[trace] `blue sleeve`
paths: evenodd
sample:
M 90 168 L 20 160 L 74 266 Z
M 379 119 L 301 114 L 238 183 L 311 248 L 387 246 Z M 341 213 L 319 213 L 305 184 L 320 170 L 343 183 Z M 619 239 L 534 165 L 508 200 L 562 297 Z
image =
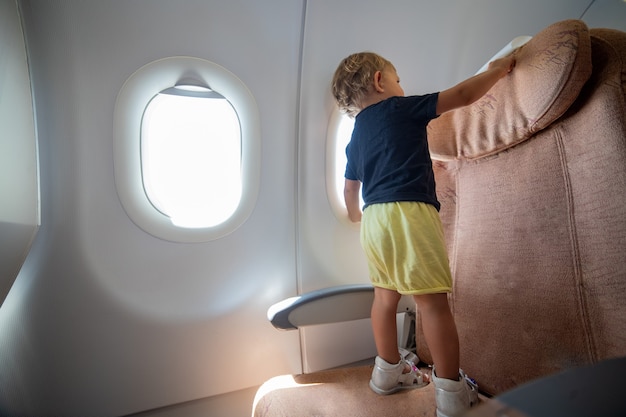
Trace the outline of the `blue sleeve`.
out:
M 358 180 L 356 173 L 350 163 L 349 148 L 349 144 L 346 148 L 346 153 L 347 161 L 346 168 L 344 176 L 346 179 L 353 180 Z
M 436 113 L 439 92 L 418 96 L 407 96 L 404 101 L 407 103 L 407 110 L 413 119 L 420 120 L 426 124 L 431 120 L 439 117 Z

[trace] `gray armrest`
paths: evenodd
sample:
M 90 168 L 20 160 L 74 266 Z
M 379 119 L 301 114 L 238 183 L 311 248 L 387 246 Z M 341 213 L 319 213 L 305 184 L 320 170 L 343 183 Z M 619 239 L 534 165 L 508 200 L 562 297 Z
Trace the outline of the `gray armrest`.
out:
M 271 306 L 268 310 L 268 318 L 274 327 L 283 330 L 292 330 L 303 326 L 332 323 L 369 318 L 374 294 L 374 286 L 367 284 L 354 284 L 321 289 L 283 300 Z M 409 300 L 398 304 L 398 312 L 415 311 L 415 307 L 409 296 Z

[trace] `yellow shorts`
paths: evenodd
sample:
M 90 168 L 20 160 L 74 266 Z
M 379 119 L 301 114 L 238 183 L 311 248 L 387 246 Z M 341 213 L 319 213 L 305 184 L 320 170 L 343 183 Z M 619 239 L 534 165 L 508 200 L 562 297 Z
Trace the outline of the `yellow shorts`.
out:
M 394 290 L 402 294 L 416 295 L 448 292 L 452 291 L 452 280 L 441 220 L 435 207 L 429 204 L 417 202 L 393 202 L 370 205 L 365 209 L 362 218 L 360 232 L 361 243 L 367 257 L 370 276 L 373 286 Z

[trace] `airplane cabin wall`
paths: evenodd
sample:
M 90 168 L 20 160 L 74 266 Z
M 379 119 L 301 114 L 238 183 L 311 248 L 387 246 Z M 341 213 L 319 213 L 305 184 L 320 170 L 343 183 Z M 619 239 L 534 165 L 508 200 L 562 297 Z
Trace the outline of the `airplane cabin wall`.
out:
M 229 0 L 137 0 L 132 1 L 20 0 L 23 15 L 34 91 L 40 154 L 42 224 L 31 251 L 0 312 L 0 412 L 28 416 L 118 416 L 251 389 L 275 375 L 328 368 L 373 355 L 373 347 L 367 321 L 281 332 L 267 323 L 266 310 L 270 304 L 296 294 L 329 286 L 369 282 L 358 240 L 358 229 L 331 211 L 326 194 L 325 176 L 327 129 L 334 107 L 328 87 L 339 59 L 358 50 L 375 50 L 395 63 L 407 94 L 441 90 L 469 76 L 514 36 L 532 35 L 555 21 L 583 16 L 589 25 L 626 29 L 626 4 L 620 0 L 501 1 L 432 1 L 398 0 L 382 3 L 371 0 Z M 261 172 L 259 197 L 250 218 L 230 235 L 205 243 L 172 243 L 152 236 L 135 225 L 126 214 L 116 193 L 113 168 L 113 115 L 116 97 L 124 82 L 140 67 L 160 58 L 182 55 L 200 57 L 225 67 L 245 83 L 256 100 L 261 120 Z M 219 406 L 206 403 L 203 415 L 237 417 L 223 402 Z M 231 409 L 250 409 L 248 394 L 232 399 Z M 195 415 L 192 407 L 173 406 L 171 416 Z
M 0 125 L 2 129 L 0 136 L 0 193 L 2 204 L 0 204 L 0 307 L 6 298 L 27 255 L 37 232 L 40 222 L 38 157 L 32 97 L 25 43 L 17 6 L 14 2 L 0 2 Z
M 301 371 L 298 332 L 277 332 L 265 318 L 268 305 L 296 293 L 296 228 L 295 219 L 297 106 L 303 1 L 188 1 L 184 2 L 160 1 L 21 1 L 33 80 L 41 156 L 42 224 L 38 238 L 0 313 L 0 378 L 5 389 L 0 390 L 0 411 L 31 416 L 117 416 L 257 386 L 274 375 Z M 205 243 L 173 243 L 156 238 L 136 226 L 126 214 L 116 192 L 113 167 L 113 113 L 118 92 L 127 78 L 142 66 L 160 58 L 184 55 L 199 57 L 220 64 L 241 79 L 253 94 L 261 116 L 262 159 L 259 196 L 254 210 L 245 223 L 226 237 Z

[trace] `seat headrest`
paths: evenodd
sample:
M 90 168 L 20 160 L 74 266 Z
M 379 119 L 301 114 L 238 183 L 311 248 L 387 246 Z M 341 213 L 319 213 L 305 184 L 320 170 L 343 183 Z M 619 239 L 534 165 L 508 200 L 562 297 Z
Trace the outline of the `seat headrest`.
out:
M 537 34 L 516 52 L 517 61 L 515 69 L 496 83 L 487 94 L 471 105 L 445 113 L 428 125 L 429 144 L 433 159 L 445 160 L 456 159 L 475 159 L 491 155 L 518 144 L 548 126 L 562 115 L 574 101 L 592 72 L 590 33 L 585 23 L 579 20 L 566 20 L 552 24 Z

